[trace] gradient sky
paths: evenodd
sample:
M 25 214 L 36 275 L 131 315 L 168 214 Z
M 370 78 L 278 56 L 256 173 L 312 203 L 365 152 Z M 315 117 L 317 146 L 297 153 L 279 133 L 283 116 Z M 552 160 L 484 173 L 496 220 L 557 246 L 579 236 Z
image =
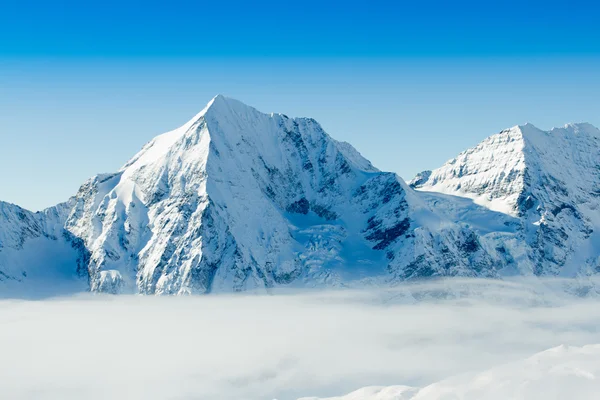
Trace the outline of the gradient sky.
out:
M 68 199 L 83 181 L 96 173 L 117 170 L 152 137 L 183 124 L 218 93 L 234 97 L 263 111 L 314 117 L 334 138 L 349 141 L 379 168 L 398 172 L 405 180 L 424 169 L 435 168 L 459 152 L 501 129 L 529 121 L 543 129 L 584 120 L 600 127 L 600 6 L 590 2 L 458 1 L 383 2 L 379 1 L 228 2 L 218 1 L 123 2 L 106 1 L 93 7 L 78 1 L 53 1 L 0 0 L 0 199 L 36 210 Z

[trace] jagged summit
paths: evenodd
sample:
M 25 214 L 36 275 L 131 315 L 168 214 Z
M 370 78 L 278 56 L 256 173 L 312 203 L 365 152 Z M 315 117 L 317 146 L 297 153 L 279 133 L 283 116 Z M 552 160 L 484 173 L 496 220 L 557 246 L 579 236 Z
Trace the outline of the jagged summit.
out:
M 430 171 L 425 171 L 419 174 L 408 183 L 413 187 L 421 190 L 438 192 L 471 198 L 477 203 L 495 210 L 515 215 L 514 207 L 524 184 L 523 175 L 526 168 L 524 131 L 534 131 L 532 124 L 514 126 L 489 137 L 474 147 L 461 153 L 455 158 L 448 161 L 440 168 Z
M 546 172 L 565 184 L 569 182 L 577 184 L 594 184 L 595 174 L 594 148 L 598 145 L 599 131 L 590 124 L 568 124 L 561 128 L 544 131 L 528 123 L 523 125 L 518 125 L 491 136 L 476 146 L 461 153 L 455 158 L 448 161 L 441 167 L 432 171 L 425 171 L 419 174 L 409 182 L 412 187 L 427 191 L 435 191 L 472 198 L 478 203 L 495 210 L 514 215 L 521 213 L 519 201 L 529 186 L 542 184 L 537 179 L 542 172 Z

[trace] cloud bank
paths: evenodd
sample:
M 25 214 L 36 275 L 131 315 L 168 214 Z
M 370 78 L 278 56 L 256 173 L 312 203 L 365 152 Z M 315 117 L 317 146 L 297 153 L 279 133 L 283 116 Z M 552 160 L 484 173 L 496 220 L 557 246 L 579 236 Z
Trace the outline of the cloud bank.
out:
M 283 291 L 274 295 L 221 295 L 180 298 L 129 296 L 80 296 L 39 301 L 0 300 L 0 343 L 4 343 L 0 366 L 0 398 L 23 399 L 274 399 L 283 400 L 309 396 L 331 397 L 370 385 L 404 385 L 422 387 L 458 374 L 485 370 L 503 363 L 516 362 L 544 350 L 563 344 L 578 346 L 600 342 L 600 307 L 596 297 L 579 298 L 530 282 L 465 281 L 461 280 L 412 285 L 395 290 L 377 289 L 301 292 L 297 293 Z

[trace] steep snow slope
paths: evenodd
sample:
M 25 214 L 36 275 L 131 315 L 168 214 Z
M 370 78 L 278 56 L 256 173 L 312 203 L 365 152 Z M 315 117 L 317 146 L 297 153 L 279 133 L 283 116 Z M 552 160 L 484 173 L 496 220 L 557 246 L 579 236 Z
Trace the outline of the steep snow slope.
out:
M 600 267 L 600 209 L 600 131 L 589 124 L 572 124 L 546 132 L 527 124 L 503 131 L 488 138 L 472 149 L 467 150 L 438 169 L 421 173 L 410 182 L 411 186 L 423 191 L 432 191 L 471 198 L 477 203 L 518 218 L 522 222 L 518 234 L 531 248 L 530 258 L 534 265 L 534 273 L 571 275 L 596 273 Z
M 403 386 L 381 387 L 367 387 L 346 395 L 322 400 L 470 400 L 534 400 L 567 399 L 590 400 L 597 399 L 600 388 L 600 345 L 589 345 L 582 347 L 571 347 L 561 346 L 543 352 L 523 361 L 493 368 L 484 372 L 451 378 L 420 389 Z M 300 400 L 320 400 L 315 397 L 299 399 Z
M 56 285 L 60 286 L 71 281 L 76 284 L 79 290 L 85 290 L 85 286 L 81 282 L 77 285 L 78 278 L 86 274 L 85 250 L 80 240 L 74 237 L 62 227 L 69 208 L 65 203 L 38 213 L 33 213 L 10 203 L 0 202 L 0 284 L 4 293 L 24 281 L 33 281 L 44 286 Z

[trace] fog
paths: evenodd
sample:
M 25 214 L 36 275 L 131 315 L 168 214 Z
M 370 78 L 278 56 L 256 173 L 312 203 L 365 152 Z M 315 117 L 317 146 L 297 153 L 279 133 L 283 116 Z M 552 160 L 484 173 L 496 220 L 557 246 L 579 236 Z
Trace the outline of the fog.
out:
M 470 281 L 460 280 L 408 285 L 399 289 L 377 289 L 295 292 L 283 290 L 270 294 L 215 295 L 199 297 L 160 297 L 83 295 L 42 300 L 0 300 L 0 378 L 0 398 L 21 399 L 295 399 L 299 397 L 339 395 L 367 385 L 400 385 L 423 386 L 463 372 L 474 371 L 525 358 L 537 352 L 563 344 L 576 345 L 600 343 L 600 301 L 592 295 L 582 298 L 564 293 L 565 282 L 528 282 Z

